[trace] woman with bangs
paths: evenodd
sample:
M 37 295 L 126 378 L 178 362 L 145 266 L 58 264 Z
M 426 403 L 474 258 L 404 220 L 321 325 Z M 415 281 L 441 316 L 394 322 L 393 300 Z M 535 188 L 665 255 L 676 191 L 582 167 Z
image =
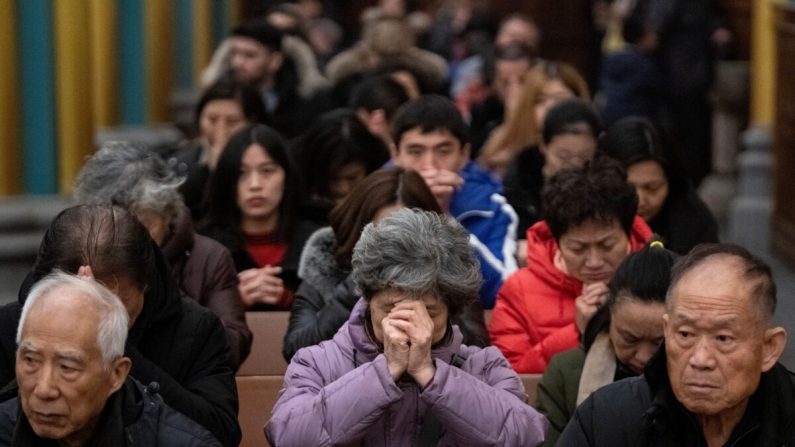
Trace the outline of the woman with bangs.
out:
M 264 125 L 255 125 L 246 127 L 233 135 L 222 152 L 208 186 L 208 213 L 201 227 L 204 234 L 217 240 L 227 247 L 232 254 L 238 273 L 238 288 L 242 301 L 247 308 L 258 310 L 289 310 L 299 283 L 297 275 L 298 260 L 305 241 L 315 228 L 313 224 L 296 218 L 295 205 L 299 182 L 292 163 L 288 157 L 283 139 L 276 131 Z

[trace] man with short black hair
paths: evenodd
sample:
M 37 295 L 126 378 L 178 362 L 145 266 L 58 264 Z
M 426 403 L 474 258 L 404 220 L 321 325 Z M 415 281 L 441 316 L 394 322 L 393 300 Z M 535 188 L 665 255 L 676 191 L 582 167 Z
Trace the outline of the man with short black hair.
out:
M 232 77 L 237 81 L 252 84 L 260 90 L 267 111 L 272 115 L 270 124 L 288 138 L 296 137 L 305 130 L 306 122 L 319 115 L 328 106 L 315 97 L 325 85 L 325 80 L 317 74 L 316 61 L 304 42 L 298 38 L 287 36 L 265 19 L 254 19 L 242 23 L 233 28 L 229 40 L 229 67 Z
M 283 33 L 264 20 L 244 22 L 231 30 L 229 61 L 233 77 L 238 81 L 255 85 L 262 91 L 268 111 L 272 113 L 275 109 L 279 99 L 274 96 L 276 77 L 284 62 L 284 57 L 281 51 Z
M 457 219 L 470 234 L 470 241 L 480 262 L 484 283 L 480 294 L 483 307 L 489 309 L 493 307 L 496 293 L 502 283 L 516 268 L 514 256 L 516 249 L 515 233 L 518 217 L 502 195 L 502 185 L 470 160 L 470 147 L 468 143 L 468 129 L 454 103 L 448 99 L 437 95 L 426 95 L 404 105 L 396 114 L 392 127 L 394 143 L 392 150 L 392 161 L 397 166 L 418 171 L 423 177 L 443 210 Z
M 769 267 L 740 246 L 728 244 L 702 244 L 675 264 L 666 301 L 667 313 L 663 316 L 665 344 L 646 366 L 643 376 L 614 383 L 599 390 L 583 402 L 561 436 L 557 446 L 686 446 L 697 445 L 737 447 L 795 445 L 795 376 L 778 362 L 787 341 L 784 328 L 770 326 L 776 304 L 776 287 Z

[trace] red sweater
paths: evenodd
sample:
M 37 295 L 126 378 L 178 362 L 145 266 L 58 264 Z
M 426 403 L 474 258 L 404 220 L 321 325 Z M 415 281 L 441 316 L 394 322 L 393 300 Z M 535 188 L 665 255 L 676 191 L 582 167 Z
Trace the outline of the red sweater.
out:
M 251 257 L 260 268 L 266 266 L 280 266 L 287 251 L 287 244 L 283 242 L 277 242 L 275 235 L 271 233 L 261 235 L 254 235 L 244 234 L 246 246 L 246 249 Z M 290 310 L 294 297 L 294 291 L 285 286 L 282 295 L 276 305 L 279 309 Z
M 489 332 L 492 343 L 502 351 L 517 373 L 542 373 L 551 357 L 560 352 L 576 347 L 579 342 L 579 335 L 575 322 L 575 299 L 581 294 L 582 282 L 560 271 L 554 265 L 557 244 L 546 223 L 542 221 L 532 226 L 527 232 L 528 248 L 528 266 L 513 273 L 499 290 L 489 326 Z M 630 245 L 633 252 L 641 249 L 652 236 L 652 232 L 642 218 L 636 216 L 630 237 Z

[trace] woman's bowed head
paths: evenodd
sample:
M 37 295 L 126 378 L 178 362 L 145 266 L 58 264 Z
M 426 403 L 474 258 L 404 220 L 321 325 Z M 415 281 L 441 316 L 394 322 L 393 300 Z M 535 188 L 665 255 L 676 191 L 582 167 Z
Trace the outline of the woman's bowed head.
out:
M 284 386 L 266 429 L 267 440 L 274 446 L 341 445 L 395 445 L 536 446 L 544 439 L 545 419 L 527 404 L 522 382 L 497 349 L 464 345 L 461 330 L 450 321 L 478 298 L 481 276 L 466 230 L 452 218 L 432 212 L 403 208 L 365 227 L 353 251 L 351 277 L 363 296 L 354 307 L 348 320 L 332 339 L 301 349 L 294 355 L 286 372 Z
M 477 298 L 481 278 L 464 229 L 458 225 L 450 225 L 446 218 L 435 213 L 405 209 L 365 227 L 353 254 L 354 279 L 368 301 L 371 335 L 383 348 L 390 374 L 396 381 L 406 374 L 423 388 L 433 378 L 435 367 L 431 355 L 431 349 L 451 335 L 450 318 Z M 416 231 L 438 236 L 440 243 L 430 246 L 421 242 L 424 238 L 417 235 Z

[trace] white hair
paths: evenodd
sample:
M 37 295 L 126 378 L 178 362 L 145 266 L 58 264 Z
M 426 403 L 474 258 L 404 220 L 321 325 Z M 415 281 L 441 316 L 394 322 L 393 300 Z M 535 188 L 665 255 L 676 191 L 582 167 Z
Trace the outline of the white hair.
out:
M 129 316 L 120 298 L 104 286 L 92 279 L 85 279 L 59 271 L 56 271 L 36 283 L 32 288 L 23 307 L 16 336 L 16 343 L 20 344 L 25 324 L 30 310 L 38 303 L 44 306 L 49 299 L 64 299 L 70 296 L 53 293 L 65 289 L 75 290 L 89 299 L 99 313 L 97 324 L 97 336 L 96 340 L 105 366 L 109 366 L 113 361 L 123 356 L 128 332 Z

